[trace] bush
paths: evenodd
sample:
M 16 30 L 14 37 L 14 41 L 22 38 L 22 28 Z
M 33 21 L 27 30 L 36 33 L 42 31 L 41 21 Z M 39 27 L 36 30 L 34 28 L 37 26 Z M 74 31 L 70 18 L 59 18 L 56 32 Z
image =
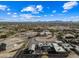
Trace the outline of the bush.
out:
M 1 35 L 0 38 L 7 38 L 7 35 L 5 34 L 3 35 Z

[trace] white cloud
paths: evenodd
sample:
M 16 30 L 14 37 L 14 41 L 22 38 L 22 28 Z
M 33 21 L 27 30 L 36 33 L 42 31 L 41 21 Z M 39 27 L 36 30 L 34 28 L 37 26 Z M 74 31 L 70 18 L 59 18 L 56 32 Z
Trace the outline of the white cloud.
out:
M 12 15 L 12 17 L 17 18 L 15 17 L 19 17 L 16 15 Z
M 29 6 L 24 8 L 20 11 L 22 12 L 27 11 L 31 11 L 31 12 L 35 11 L 35 7 L 33 6 Z
M 28 12 L 32 12 L 33 14 L 37 14 L 42 11 L 43 8 L 42 5 L 38 5 L 36 6 L 29 6 L 22 9 L 21 12 L 26 12 L 24 11 Z
M 7 14 L 10 15 L 12 13 L 8 12 Z
M 64 10 L 64 11 L 61 12 L 63 13 L 68 12 L 66 11 L 68 10 Z
M 79 21 L 79 16 L 72 16 L 69 18 L 73 21 Z
M 63 3 L 65 4 L 63 5 L 64 11 L 62 12 L 67 12 L 68 10 L 73 8 L 73 7 L 78 5 L 78 2 L 74 1 L 70 1 L 72 2 Z
M 46 17 L 48 15 L 43 15 Z
M 7 9 L 8 7 L 5 5 L 0 5 L 0 10 L 4 10 L 3 11 Z
M 55 15 L 51 15 L 49 16 L 53 16 Z
M 11 15 L 13 16 L 11 17 L 16 17 L 17 13 L 13 13 L 9 12 L 6 14 Z
M 78 18 L 79 20 L 79 16 L 72 16 L 69 18 L 74 19 Z
M 53 10 L 52 13 L 56 13 L 56 10 Z
M 79 16 L 72 16 L 68 17 L 64 17 L 63 20 L 64 21 L 79 21 Z
M 12 17 L 17 18 L 18 17 L 17 13 L 12 13 Z
M 20 16 L 23 18 L 27 19 L 31 19 L 33 16 L 30 14 L 21 14 Z
M 16 15 L 18 13 L 12 13 Z
M 7 11 L 10 11 L 12 9 L 8 8 Z
M 43 8 L 42 5 L 37 5 L 36 7 L 37 11 L 42 11 Z
M 31 14 L 21 14 L 20 17 L 26 19 L 28 19 L 33 20 L 31 19 L 42 17 L 40 16 L 35 16 Z

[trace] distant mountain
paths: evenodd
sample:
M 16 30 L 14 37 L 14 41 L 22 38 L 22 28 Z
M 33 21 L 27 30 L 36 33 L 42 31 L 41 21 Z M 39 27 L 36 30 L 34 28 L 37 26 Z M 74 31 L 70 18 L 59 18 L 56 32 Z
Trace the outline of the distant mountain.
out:
M 5 21 L 1 21 L 0 24 L 39 24 L 43 23 L 44 25 L 44 23 L 49 24 L 78 24 L 79 26 L 79 21 L 75 22 L 71 21 L 42 21 L 30 22 L 31 21 L 25 22 L 13 22 Z

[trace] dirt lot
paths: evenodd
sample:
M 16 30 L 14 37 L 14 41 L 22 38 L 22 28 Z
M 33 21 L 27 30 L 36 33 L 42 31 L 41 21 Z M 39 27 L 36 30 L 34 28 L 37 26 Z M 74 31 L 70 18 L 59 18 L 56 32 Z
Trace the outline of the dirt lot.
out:
M 79 58 L 79 56 L 73 51 L 72 50 L 67 58 Z

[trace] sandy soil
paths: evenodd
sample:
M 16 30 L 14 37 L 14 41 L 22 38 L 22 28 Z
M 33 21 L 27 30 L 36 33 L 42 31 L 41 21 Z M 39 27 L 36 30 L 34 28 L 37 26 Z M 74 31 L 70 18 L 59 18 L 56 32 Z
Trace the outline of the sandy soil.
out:
M 79 56 L 73 51 L 71 51 L 67 58 L 79 58 Z

